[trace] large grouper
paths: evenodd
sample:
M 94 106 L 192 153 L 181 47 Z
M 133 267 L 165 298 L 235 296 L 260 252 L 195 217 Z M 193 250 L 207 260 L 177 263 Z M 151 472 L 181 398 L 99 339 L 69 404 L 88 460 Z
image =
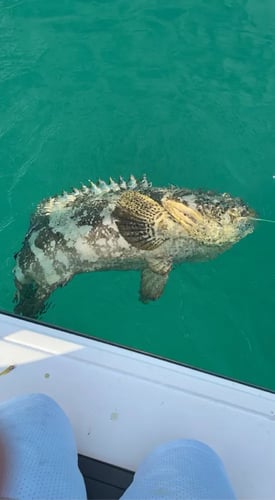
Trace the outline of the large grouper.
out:
M 173 186 L 165 187 L 153 187 L 144 176 L 140 181 L 131 176 L 126 183 L 121 177 L 118 183 L 114 181 L 93 183 L 44 200 L 39 204 L 31 218 L 30 225 L 21 249 L 16 255 L 16 265 L 14 271 L 16 290 L 16 301 L 15 312 L 24 316 L 38 318 L 46 309 L 49 297 L 56 288 L 65 285 L 75 275 L 80 273 L 107 270 L 141 270 L 140 300 L 146 302 L 157 299 L 161 296 L 172 267 L 180 262 L 209 260 L 216 257 L 254 230 L 254 211 L 241 200 L 226 193 L 221 194 L 211 191 L 185 189 Z

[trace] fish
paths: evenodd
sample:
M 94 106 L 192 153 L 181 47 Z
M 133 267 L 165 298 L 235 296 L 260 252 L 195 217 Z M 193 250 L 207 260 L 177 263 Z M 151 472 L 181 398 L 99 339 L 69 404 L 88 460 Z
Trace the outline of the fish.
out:
M 183 188 L 171 185 L 167 187 L 154 187 L 145 176 L 137 180 L 132 174 L 126 182 L 122 177 L 116 182 L 111 178 L 107 183 L 101 180 L 95 183 L 91 181 L 87 184 L 41 201 L 31 217 L 30 225 L 20 250 L 15 256 L 14 279 L 16 289 L 14 313 L 22 316 L 38 318 L 48 309 L 50 295 L 59 287 L 63 287 L 77 274 L 91 272 L 113 270 L 135 270 L 141 273 L 139 298 L 144 303 L 159 299 L 163 292 L 171 270 L 177 265 L 184 262 L 206 261 L 216 257 L 253 232 L 255 224 L 255 212 L 241 198 L 208 190 Z

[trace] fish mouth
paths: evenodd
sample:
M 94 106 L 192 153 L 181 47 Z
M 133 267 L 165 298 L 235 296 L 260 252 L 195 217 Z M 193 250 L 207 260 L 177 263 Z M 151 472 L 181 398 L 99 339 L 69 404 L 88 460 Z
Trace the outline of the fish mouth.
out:
M 256 222 L 257 218 L 259 217 L 256 211 L 251 208 L 250 209 L 249 207 L 248 212 L 247 218 L 251 220 Z
M 245 219 L 246 218 L 250 219 L 254 219 L 258 217 L 257 212 L 255 210 L 248 206 L 244 206 L 241 213 L 241 217 Z
M 258 220 L 258 216 L 257 212 L 253 209 L 247 206 L 245 210 L 238 218 L 240 221 L 241 222 L 248 225 L 254 225 L 257 221 Z

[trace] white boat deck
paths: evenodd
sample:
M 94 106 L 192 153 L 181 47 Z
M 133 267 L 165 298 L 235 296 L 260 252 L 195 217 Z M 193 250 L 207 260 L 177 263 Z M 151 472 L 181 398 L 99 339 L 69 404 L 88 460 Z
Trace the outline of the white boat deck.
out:
M 0 372 L 13 364 L 14 369 L 0 377 L 0 401 L 16 395 L 31 392 L 43 392 L 53 397 L 63 408 L 71 420 L 76 436 L 79 453 L 134 471 L 140 461 L 154 446 L 171 439 L 182 437 L 202 440 L 215 449 L 223 460 L 238 498 L 257 499 L 275 498 L 275 394 L 243 385 L 175 364 L 98 341 L 0 314 Z

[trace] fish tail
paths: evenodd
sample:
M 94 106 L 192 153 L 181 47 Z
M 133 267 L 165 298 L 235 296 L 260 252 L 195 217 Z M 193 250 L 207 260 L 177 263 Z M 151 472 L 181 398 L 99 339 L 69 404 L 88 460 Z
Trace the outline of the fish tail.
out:
M 49 306 L 48 299 L 52 291 L 52 290 L 45 288 L 39 287 L 36 283 L 32 283 L 22 284 L 17 281 L 16 286 L 17 290 L 15 295 L 14 302 L 15 302 L 14 313 L 18 315 L 30 318 L 36 319 L 40 317 L 44 313 L 45 313 Z

